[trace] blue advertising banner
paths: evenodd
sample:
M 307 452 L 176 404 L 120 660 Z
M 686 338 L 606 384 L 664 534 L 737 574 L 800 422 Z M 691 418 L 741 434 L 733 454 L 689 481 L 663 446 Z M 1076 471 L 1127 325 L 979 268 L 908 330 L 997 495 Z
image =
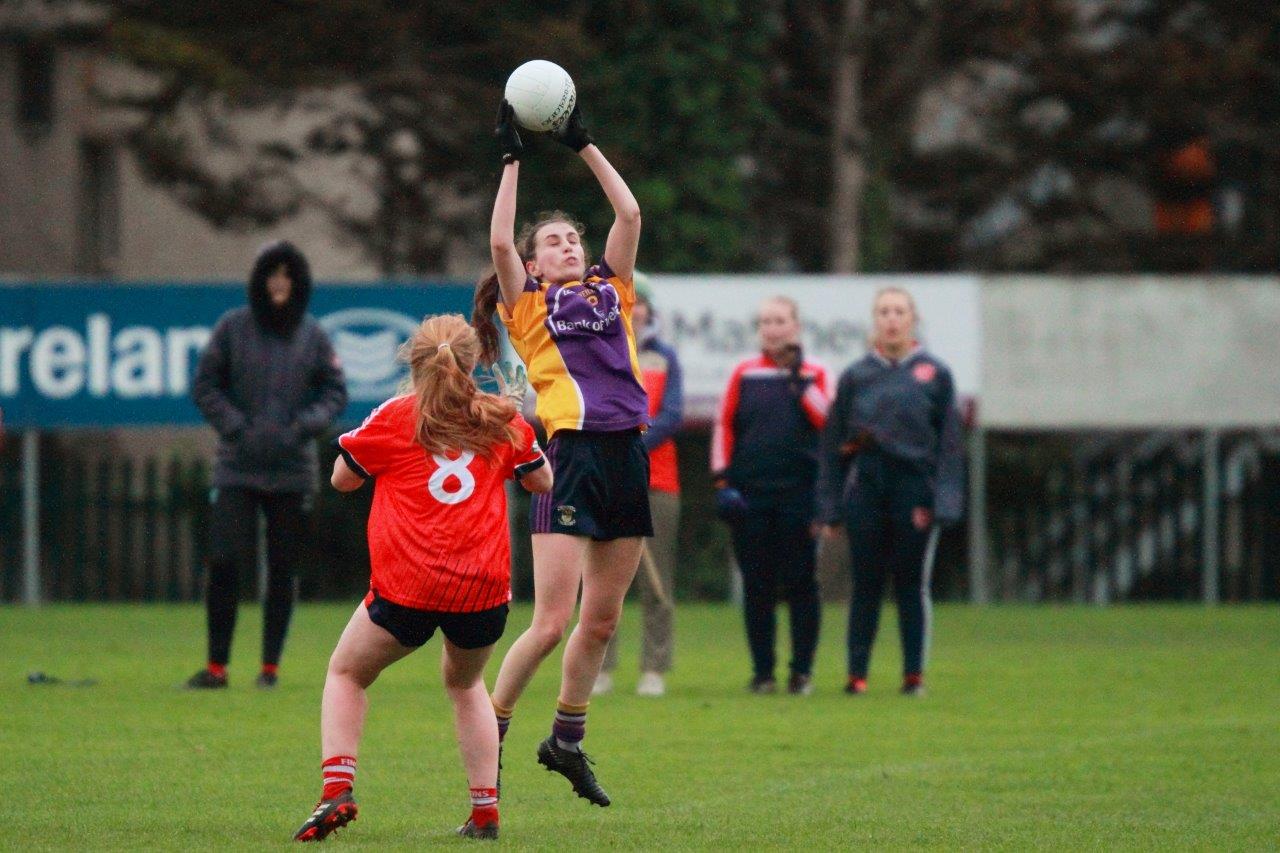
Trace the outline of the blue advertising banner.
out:
M 244 285 L 126 284 L 0 284 L 0 406 L 5 426 L 12 429 L 90 426 L 193 425 L 203 422 L 189 395 L 197 361 L 218 318 L 227 310 L 246 304 Z M 392 395 L 405 373 L 395 353 L 425 315 L 453 312 L 469 315 L 473 288 L 466 284 L 399 283 L 379 285 L 319 285 L 314 288 L 309 309 L 329 334 L 346 373 L 351 403 L 341 419 L 345 423 L 361 420 L 373 406 Z

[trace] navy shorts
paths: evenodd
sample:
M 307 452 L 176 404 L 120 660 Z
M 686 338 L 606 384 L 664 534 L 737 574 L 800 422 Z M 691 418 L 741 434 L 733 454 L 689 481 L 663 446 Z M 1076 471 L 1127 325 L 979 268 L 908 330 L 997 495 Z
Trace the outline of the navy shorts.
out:
M 532 533 L 558 533 L 588 537 L 597 541 L 653 536 L 653 529 L 649 501 L 649 458 L 638 429 L 615 432 L 589 432 L 562 430 L 553 435 L 546 452 L 555 477 L 552 492 L 534 495 L 531 503 L 530 524 Z
M 452 613 L 422 610 L 401 605 L 383 599 L 371 591 L 366 598 L 366 607 L 371 621 L 391 634 L 403 647 L 416 648 L 425 644 L 438 628 L 453 645 L 463 649 L 483 648 L 494 644 L 503 635 L 509 609 L 507 603 L 487 610 L 467 613 Z

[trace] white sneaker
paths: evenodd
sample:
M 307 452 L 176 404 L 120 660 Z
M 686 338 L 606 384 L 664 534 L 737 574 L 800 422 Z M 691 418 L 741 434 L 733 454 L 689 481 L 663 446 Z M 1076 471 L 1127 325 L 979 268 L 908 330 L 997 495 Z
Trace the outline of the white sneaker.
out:
M 614 685 L 612 675 L 607 672 L 601 672 L 597 677 L 592 688 L 591 695 L 601 695 L 609 693 L 613 688 Z
M 653 697 L 660 697 L 665 695 L 665 682 L 663 677 L 660 673 L 654 672 L 643 672 L 638 682 L 636 692 L 638 696 Z

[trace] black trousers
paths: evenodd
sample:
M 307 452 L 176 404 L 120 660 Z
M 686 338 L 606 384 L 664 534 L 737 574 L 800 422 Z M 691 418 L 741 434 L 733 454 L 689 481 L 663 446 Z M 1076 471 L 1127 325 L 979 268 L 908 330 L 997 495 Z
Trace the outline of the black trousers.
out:
M 262 509 L 266 517 L 268 574 L 264 616 L 262 662 L 267 665 L 279 663 L 293 608 L 295 578 L 309 526 L 310 496 L 302 493 L 270 493 L 244 488 L 218 488 L 213 503 L 210 524 L 210 554 L 208 570 L 207 603 L 209 661 L 225 665 L 229 659 L 239 600 L 240 577 L 255 577 L 258 558 L 258 509 Z
M 792 654 L 790 669 L 793 674 L 811 675 L 819 632 L 820 608 L 816 577 L 816 544 L 811 536 L 810 522 L 806 519 L 774 510 L 753 510 L 731 526 L 735 555 L 743 577 L 746 632 L 755 676 L 759 678 L 773 678 L 775 666 L 776 606 L 780 598 L 789 604 Z
M 858 472 L 845 509 L 851 554 L 853 588 L 848 627 L 848 675 L 865 677 L 878 626 L 881 603 L 887 578 L 892 577 L 898 609 L 904 674 L 921 674 L 924 669 L 931 611 L 930 580 L 938 533 L 932 518 L 933 488 L 926 478 L 902 461 L 876 450 L 857 456 Z

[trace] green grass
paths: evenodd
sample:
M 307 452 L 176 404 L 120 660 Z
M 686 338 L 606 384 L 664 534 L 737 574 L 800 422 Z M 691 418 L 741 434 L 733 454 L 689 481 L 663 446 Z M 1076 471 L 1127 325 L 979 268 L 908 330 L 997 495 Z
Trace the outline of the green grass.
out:
M 681 607 L 675 670 L 667 699 L 638 699 L 628 689 L 634 683 L 638 613 L 627 614 L 619 692 L 593 702 L 587 743 L 614 806 L 591 808 L 533 762 L 533 750 L 549 726 L 559 660 L 547 663 L 518 709 L 507 745 L 503 818 L 504 846 L 553 849 L 829 847 L 1251 849 L 1280 847 L 1280 607 L 938 608 L 928 697 L 917 702 L 896 695 L 899 652 L 889 609 L 868 694 L 854 699 L 841 694 L 843 611 L 829 609 L 813 697 L 754 697 L 743 692 L 748 670 L 739 614 L 726 606 Z M 297 612 L 278 691 L 263 694 L 252 687 L 259 634 L 258 609 L 243 608 L 229 691 L 203 695 L 175 689 L 203 658 L 203 614 L 192 606 L 54 606 L 32 611 L 0 607 L 0 751 L 5 771 L 5 826 L 0 848 L 284 848 L 318 794 L 318 700 L 327 657 L 350 610 L 347 606 L 309 605 Z M 357 787 L 362 816 L 328 846 L 382 848 L 464 843 L 448 834 L 466 815 L 466 788 L 438 675 L 438 645 L 390 669 L 373 689 Z M 94 687 L 27 686 L 30 670 L 99 681 Z M 528 619 L 529 607 L 519 606 L 508 628 L 508 642 Z

